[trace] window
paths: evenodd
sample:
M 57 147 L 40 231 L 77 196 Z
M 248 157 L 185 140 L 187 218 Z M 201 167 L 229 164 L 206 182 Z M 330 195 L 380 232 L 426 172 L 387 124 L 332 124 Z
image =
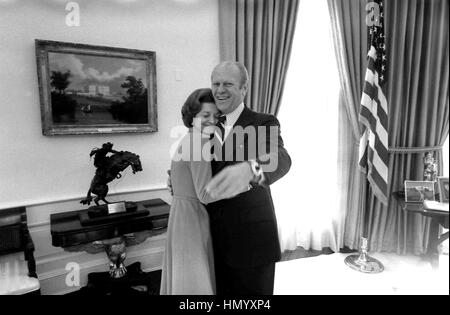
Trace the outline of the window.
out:
M 293 161 L 290 172 L 272 188 L 279 226 L 282 249 L 294 249 L 298 246 L 320 250 L 324 247 L 330 246 L 329 242 L 333 242 L 333 221 L 337 214 L 338 205 L 337 198 L 337 173 L 338 99 L 340 86 L 335 54 L 331 34 L 331 25 L 326 1 L 302 0 L 299 6 L 299 13 L 281 107 L 278 117 L 281 123 L 281 133 L 287 149 Z
M 272 186 L 274 201 L 276 208 L 282 249 L 294 249 L 299 246 L 308 249 L 320 250 L 324 247 L 329 247 L 333 250 L 339 250 L 338 240 L 340 216 L 338 199 L 339 195 L 337 158 L 338 150 L 338 110 L 340 86 L 335 54 L 331 34 L 330 18 L 326 1 L 302 0 L 300 3 L 290 62 L 286 79 L 282 102 L 278 117 L 281 123 L 281 132 L 287 149 L 293 161 L 290 172 L 281 180 Z M 444 176 L 448 176 L 450 166 L 448 158 L 449 150 L 449 142 L 448 137 L 444 149 Z

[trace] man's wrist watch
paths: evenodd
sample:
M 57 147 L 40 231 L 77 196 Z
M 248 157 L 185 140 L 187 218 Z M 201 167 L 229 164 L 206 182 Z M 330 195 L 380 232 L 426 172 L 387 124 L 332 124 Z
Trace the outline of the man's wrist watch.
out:
M 253 175 L 254 175 L 252 180 L 250 181 L 253 182 L 259 182 L 260 179 L 263 173 L 262 169 L 259 163 L 255 160 L 250 160 L 247 162 L 249 162 Z

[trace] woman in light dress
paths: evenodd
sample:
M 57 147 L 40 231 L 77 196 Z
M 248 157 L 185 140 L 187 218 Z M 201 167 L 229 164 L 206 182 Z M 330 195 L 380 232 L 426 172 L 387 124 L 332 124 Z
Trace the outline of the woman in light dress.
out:
M 217 200 L 210 198 L 206 192 L 205 187 L 211 178 L 210 153 L 210 136 L 214 133 L 219 114 L 210 88 L 196 89 L 187 99 L 182 108 L 182 116 L 185 126 L 189 128 L 187 135 L 182 139 L 172 160 L 170 178 L 173 191 L 173 196 L 168 225 L 165 254 L 163 261 L 160 295 L 208 295 L 215 294 L 215 281 L 212 242 L 210 231 L 208 213 L 203 205 Z

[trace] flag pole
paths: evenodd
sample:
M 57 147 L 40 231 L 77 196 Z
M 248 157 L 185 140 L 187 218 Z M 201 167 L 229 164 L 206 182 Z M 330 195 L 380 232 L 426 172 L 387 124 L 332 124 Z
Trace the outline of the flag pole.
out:
M 388 153 L 388 134 L 387 117 L 388 113 L 387 102 L 381 87 L 384 81 L 386 59 L 383 20 L 383 0 L 370 0 L 371 12 L 366 19 L 369 42 L 368 61 L 364 86 L 361 99 L 360 122 L 364 124 L 366 129 L 360 140 L 359 165 L 366 173 L 366 182 L 363 206 L 360 225 L 361 226 L 360 253 L 347 256 L 344 261 L 348 266 L 355 270 L 366 273 L 378 273 L 384 271 L 384 266 L 377 260 L 368 255 L 368 218 L 370 206 L 369 194 L 371 182 L 375 188 L 374 193 L 382 202 L 387 201 L 388 169 L 389 158 Z
M 362 213 L 361 219 L 362 229 L 360 241 L 360 249 L 359 254 L 353 254 L 346 257 L 344 261 L 346 265 L 355 270 L 365 273 L 379 273 L 383 271 L 384 267 L 382 263 L 378 260 L 368 255 L 368 221 L 366 224 L 367 218 L 366 220 L 368 210 L 370 207 L 369 188 L 370 186 L 366 176 L 366 179 L 365 204 Z

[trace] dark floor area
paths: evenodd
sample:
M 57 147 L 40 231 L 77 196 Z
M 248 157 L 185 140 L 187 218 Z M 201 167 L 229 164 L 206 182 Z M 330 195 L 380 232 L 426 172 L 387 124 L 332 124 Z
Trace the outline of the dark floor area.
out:
M 299 259 L 303 258 L 312 257 L 324 254 L 325 255 L 333 254 L 334 252 L 329 248 L 324 248 L 321 250 L 305 250 L 305 249 L 301 247 L 297 247 L 297 249 L 293 250 L 287 250 L 283 252 L 281 259 L 281 261 L 286 261 L 295 259 Z M 353 253 L 358 251 L 347 248 L 343 248 L 339 250 L 342 253 Z
M 111 295 L 159 295 L 161 279 L 161 270 L 158 270 L 150 272 L 143 272 L 140 267 L 140 263 L 138 262 L 127 266 L 127 273 L 123 278 L 117 279 L 111 278 L 108 272 L 100 272 L 90 273 L 88 276 L 88 284 L 79 290 L 72 292 L 66 295 L 96 296 Z

